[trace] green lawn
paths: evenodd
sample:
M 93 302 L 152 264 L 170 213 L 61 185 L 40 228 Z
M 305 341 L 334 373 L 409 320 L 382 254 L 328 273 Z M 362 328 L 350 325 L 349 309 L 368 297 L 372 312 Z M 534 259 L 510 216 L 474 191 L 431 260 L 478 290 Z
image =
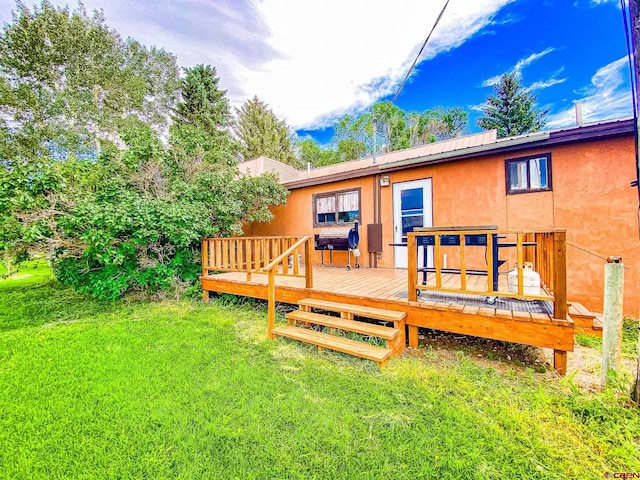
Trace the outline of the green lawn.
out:
M 482 478 L 510 479 L 533 478 L 602 479 L 606 472 L 640 472 L 640 413 L 609 391 L 596 395 L 581 392 L 568 381 L 520 370 L 505 374 L 474 365 L 463 353 L 448 361 L 427 350 L 423 358 L 398 358 L 381 372 L 372 363 L 332 353 L 318 354 L 314 349 L 285 340 L 266 339 L 266 312 L 257 308 L 192 301 L 153 303 L 103 303 L 80 295 L 54 282 L 45 266 L 23 270 L 29 277 L 0 281 L 0 477 L 27 479 L 88 478 L 283 479 L 336 478 L 353 479 Z

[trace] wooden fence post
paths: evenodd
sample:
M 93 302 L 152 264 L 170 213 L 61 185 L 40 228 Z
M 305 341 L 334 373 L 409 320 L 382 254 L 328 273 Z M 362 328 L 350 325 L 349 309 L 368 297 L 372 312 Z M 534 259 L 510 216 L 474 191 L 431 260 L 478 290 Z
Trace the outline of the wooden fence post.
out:
M 605 266 L 605 276 L 603 320 L 602 385 L 608 384 L 615 374 L 619 371 L 621 364 L 621 349 L 623 316 L 624 265 L 620 263 L 607 263 Z

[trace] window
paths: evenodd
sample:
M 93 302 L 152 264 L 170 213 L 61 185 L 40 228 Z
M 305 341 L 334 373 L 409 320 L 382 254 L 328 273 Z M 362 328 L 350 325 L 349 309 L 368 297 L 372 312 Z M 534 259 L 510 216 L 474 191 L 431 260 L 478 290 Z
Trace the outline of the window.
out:
M 513 194 L 552 190 L 551 173 L 551 154 L 543 154 L 541 155 L 506 160 L 506 186 L 507 194 Z
M 313 195 L 314 226 L 325 226 L 353 222 L 360 219 L 360 189 L 344 191 Z

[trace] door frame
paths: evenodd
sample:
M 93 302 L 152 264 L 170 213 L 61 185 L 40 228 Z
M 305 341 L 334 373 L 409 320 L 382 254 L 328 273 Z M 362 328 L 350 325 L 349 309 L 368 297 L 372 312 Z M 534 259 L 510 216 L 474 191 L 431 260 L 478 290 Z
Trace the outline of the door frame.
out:
M 402 243 L 402 224 L 400 206 L 400 195 L 403 190 L 423 187 L 423 226 L 428 227 L 433 226 L 433 194 L 432 177 L 427 178 L 393 183 L 392 190 L 393 228 L 393 243 Z M 406 246 L 394 246 L 394 268 L 407 268 L 408 260 L 408 251 Z M 422 261 L 422 252 L 419 251 L 419 265 Z

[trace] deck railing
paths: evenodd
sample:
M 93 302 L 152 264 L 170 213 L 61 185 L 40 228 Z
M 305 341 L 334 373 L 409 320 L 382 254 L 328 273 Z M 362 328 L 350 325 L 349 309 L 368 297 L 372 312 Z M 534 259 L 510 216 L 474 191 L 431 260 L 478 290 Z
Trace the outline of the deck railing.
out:
M 304 236 L 298 240 L 266 266 L 262 270 L 268 274 L 268 337 L 273 338 L 272 331 L 275 324 L 275 276 L 279 273 L 287 275 L 289 271 L 289 267 L 290 259 L 293 258 L 293 276 L 300 276 L 298 273 L 298 251 L 302 248 L 304 257 L 304 266 L 305 288 L 309 289 L 313 287 L 313 269 L 312 265 L 313 245 L 313 237 L 309 236 Z
M 309 236 L 298 237 L 286 236 L 278 237 L 244 237 L 212 238 L 204 239 L 202 245 L 202 275 L 207 276 L 214 272 L 242 272 L 246 274 L 246 280 L 250 282 L 252 274 L 268 274 L 268 332 L 270 337 L 275 321 L 275 276 L 305 277 L 305 288 L 313 288 L 313 237 Z
M 267 266 L 276 258 L 298 241 L 300 237 L 288 236 L 274 236 L 272 237 L 242 237 L 212 238 L 204 239 L 202 245 L 202 275 L 207 277 L 212 271 L 219 272 L 245 272 L 247 276 L 247 281 L 251 280 L 251 273 L 262 273 L 262 269 Z M 299 275 L 299 262 L 293 262 L 292 268 L 295 275 Z M 287 262 L 280 274 L 289 275 L 289 268 Z
M 430 229 L 424 232 L 413 232 L 408 234 L 408 296 L 410 301 L 416 301 L 419 290 L 433 290 L 533 300 L 548 300 L 554 303 L 554 318 L 567 319 L 566 278 L 566 234 L 565 230 L 541 231 L 534 230 L 518 231 L 479 230 L 458 231 Z M 517 269 L 517 292 L 511 292 L 499 289 L 498 275 L 508 273 L 499 269 L 503 262 L 512 262 Z M 541 291 L 540 295 L 527 294 L 524 282 L 524 266 L 527 261 L 533 263 L 534 270 L 540 275 Z M 486 289 L 473 288 L 468 285 L 467 274 L 480 273 L 487 275 Z M 443 284 L 443 273 L 453 271 L 460 274 L 460 285 Z M 471 252 L 472 247 L 482 247 L 481 259 L 483 264 L 482 271 L 469 267 L 469 262 L 474 256 L 477 264 L 478 252 Z M 426 279 L 427 272 L 435 275 L 435 285 L 429 285 L 419 280 L 419 273 Z M 444 265 L 444 251 L 451 255 L 456 268 L 452 269 Z M 423 251 L 424 259 L 421 265 L 418 264 L 418 251 L 420 247 Z

